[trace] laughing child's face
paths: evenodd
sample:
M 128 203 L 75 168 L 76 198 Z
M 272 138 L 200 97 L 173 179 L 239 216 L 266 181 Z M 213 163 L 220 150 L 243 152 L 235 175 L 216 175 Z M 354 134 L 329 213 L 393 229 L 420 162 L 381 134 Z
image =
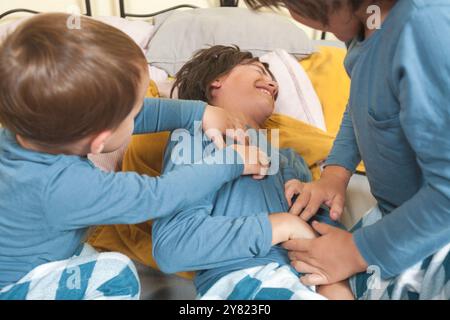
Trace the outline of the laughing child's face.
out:
M 235 67 L 227 74 L 215 80 L 211 85 L 211 93 L 212 99 L 211 103 L 234 112 L 242 113 L 257 125 L 262 125 L 267 118 L 273 113 L 275 100 L 278 92 L 278 85 L 266 68 L 261 62 L 257 61 L 241 64 Z

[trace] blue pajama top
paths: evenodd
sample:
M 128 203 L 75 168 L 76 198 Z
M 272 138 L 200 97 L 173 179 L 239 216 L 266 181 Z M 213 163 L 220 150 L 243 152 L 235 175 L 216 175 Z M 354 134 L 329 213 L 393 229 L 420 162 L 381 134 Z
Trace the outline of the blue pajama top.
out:
M 354 236 L 357 247 L 369 265 L 379 266 L 383 278 L 395 276 L 432 254 L 450 242 L 450 14 L 450 0 L 399 0 L 386 18 L 381 28 L 364 41 L 355 40 L 350 46 L 345 62 L 346 69 L 352 80 L 350 98 L 337 139 L 327 161 L 327 165 L 339 165 L 353 172 L 360 160 L 364 161 L 371 190 L 385 216 L 377 224 L 355 231 Z
M 85 238 L 89 226 L 109 224 L 134 224 L 175 213 L 180 210 L 191 206 L 211 192 L 219 189 L 223 184 L 241 175 L 244 165 L 212 165 L 205 163 L 184 166 L 157 178 L 152 178 L 134 173 L 105 173 L 96 168 L 88 159 L 78 156 L 56 155 L 35 152 L 21 147 L 12 133 L 4 129 L 0 129 L 0 288 L 16 282 L 35 267 L 44 263 L 67 259 L 73 255 Z M 146 99 L 142 110 L 135 120 L 135 134 L 176 129 L 181 127 L 193 130 L 195 121 L 201 121 L 205 108 L 205 102 Z M 204 182 L 192 190 L 193 183 L 200 180 Z M 234 150 L 226 149 L 225 152 L 235 155 Z
M 287 212 L 289 208 L 284 191 L 284 184 L 291 179 L 298 179 L 305 182 L 311 181 L 311 174 L 305 161 L 291 149 L 278 150 L 267 146 L 262 135 L 259 146 L 268 151 L 272 161 L 279 158 L 279 170 L 273 170 L 274 174 L 266 177 L 262 180 L 255 180 L 249 176 L 242 176 L 235 180 L 227 183 L 218 190 L 211 190 L 210 194 L 194 205 L 179 211 L 176 215 L 154 220 L 152 233 L 154 258 L 161 270 L 168 273 L 183 271 L 196 271 L 195 284 L 199 294 L 203 295 L 219 279 L 234 271 L 275 262 L 282 266 L 291 264 L 286 250 L 280 246 L 272 246 L 272 228 L 268 216 L 273 213 Z M 166 149 L 163 172 L 168 173 L 185 165 L 180 160 L 185 154 L 185 150 L 181 146 L 190 146 L 193 150 L 198 142 L 204 153 L 193 153 L 187 162 L 195 162 L 208 155 L 208 149 L 212 146 L 210 141 L 198 141 L 191 135 L 175 137 L 173 133 Z M 330 219 L 328 210 L 322 208 L 315 219 L 342 228 L 342 226 Z M 191 186 L 193 191 L 205 181 L 199 180 Z

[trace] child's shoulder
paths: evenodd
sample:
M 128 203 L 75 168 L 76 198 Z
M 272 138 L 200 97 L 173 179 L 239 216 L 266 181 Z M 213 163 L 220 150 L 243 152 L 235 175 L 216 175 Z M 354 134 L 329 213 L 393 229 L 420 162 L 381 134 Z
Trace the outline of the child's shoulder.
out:
M 430 14 L 438 16 L 446 13 L 445 8 L 450 8 L 450 0 L 399 0 L 396 6 L 392 10 L 396 12 L 397 19 L 401 20 L 402 23 L 413 22 L 413 20 L 420 20 L 420 16 L 430 15 Z
M 93 163 L 87 159 L 78 156 L 62 155 L 57 155 L 38 152 L 24 148 L 18 143 L 13 133 L 4 128 L 0 128 L 0 157 L 3 161 L 0 162 L 0 170 L 9 172 L 12 174 L 15 170 L 20 171 L 20 176 L 28 175 L 36 178 L 40 176 L 44 178 L 63 172 L 72 171 L 84 171 L 88 170 L 97 171 Z
M 450 0 L 400 0 L 398 6 L 393 9 L 395 12 L 395 17 L 394 21 L 398 36 L 394 37 L 395 43 L 400 44 L 399 48 L 404 49 L 405 55 L 409 55 L 410 51 L 419 49 L 432 52 L 437 51 L 436 47 L 448 49 L 448 44 L 447 37 L 443 34 L 443 30 L 448 30 L 448 22 L 450 18 Z M 413 43 L 420 43 L 420 47 L 411 44 Z
M 407 3 L 416 8 L 428 8 L 444 6 L 449 6 L 450 4 L 450 0 L 401 0 L 406 3 Z

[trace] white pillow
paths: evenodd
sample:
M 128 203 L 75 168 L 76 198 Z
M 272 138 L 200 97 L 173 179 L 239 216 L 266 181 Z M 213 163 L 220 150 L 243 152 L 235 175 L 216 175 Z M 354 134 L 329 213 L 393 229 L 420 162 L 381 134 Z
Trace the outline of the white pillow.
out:
M 223 8 L 212 8 L 178 11 L 155 17 L 155 23 L 156 31 L 149 44 L 147 58 L 151 64 L 165 70 L 172 76 L 199 50 L 214 45 L 238 45 L 242 51 L 250 51 L 254 56 L 258 57 L 279 48 L 283 49 L 300 58 L 307 56 L 315 51 L 314 45 L 303 30 L 294 24 L 289 18 L 273 13 L 259 13 L 243 8 L 221 7 Z
M 111 16 L 106 16 L 102 17 L 95 17 L 95 19 L 110 25 L 118 29 L 127 34 L 131 38 L 143 49 L 144 53 L 146 52 L 149 42 L 154 33 L 154 26 L 148 22 L 142 21 L 131 21 L 123 18 Z
M 289 54 L 284 50 L 277 50 L 260 57 L 260 61 L 268 63 L 270 69 L 277 81 L 279 86 L 279 90 L 278 97 L 275 103 L 275 108 L 274 113 L 286 115 L 320 129 L 326 132 L 326 126 L 324 118 L 322 106 L 313 86 L 307 74 L 296 58 Z
M 117 17 L 111 16 L 106 16 L 102 17 L 95 17 L 94 19 L 102 22 L 112 26 L 120 30 L 125 33 L 137 43 L 142 49 L 144 53 L 145 53 L 150 40 L 153 35 L 154 31 L 154 26 L 151 24 L 144 21 L 132 21 Z M 31 17 L 25 17 L 13 22 L 0 25 L 0 41 L 2 41 L 7 35 L 15 30 L 17 26 Z

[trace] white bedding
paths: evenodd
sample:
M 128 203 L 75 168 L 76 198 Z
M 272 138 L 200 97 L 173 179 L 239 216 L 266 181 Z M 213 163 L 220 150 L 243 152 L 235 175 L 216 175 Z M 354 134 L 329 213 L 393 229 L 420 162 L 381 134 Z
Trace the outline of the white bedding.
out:
M 327 131 L 322 107 L 320 101 L 310 80 L 304 69 L 299 63 L 297 59 L 284 50 L 280 49 L 261 56 L 260 61 L 268 63 L 270 70 L 275 77 L 279 85 L 279 92 L 278 97 L 275 103 L 275 108 L 274 113 L 286 115 L 303 122 L 307 123 L 324 131 Z

